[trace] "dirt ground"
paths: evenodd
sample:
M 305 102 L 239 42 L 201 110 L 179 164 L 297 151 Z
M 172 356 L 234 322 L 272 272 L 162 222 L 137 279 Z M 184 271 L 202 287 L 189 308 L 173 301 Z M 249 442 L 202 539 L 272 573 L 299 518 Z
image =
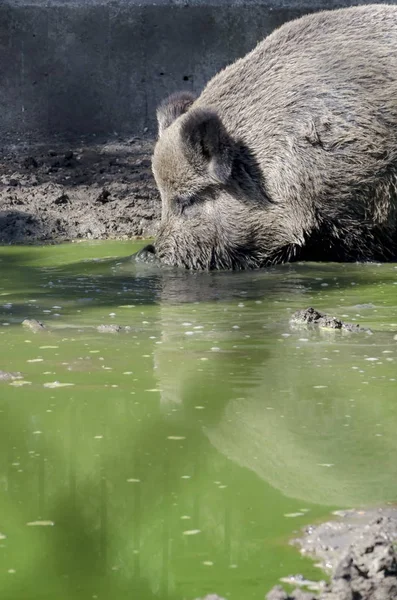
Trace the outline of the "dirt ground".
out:
M 0 153 L 0 244 L 24 243 L 47 243 L 78 239 L 122 239 L 136 237 L 154 237 L 160 217 L 160 200 L 151 171 L 152 138 L 134 138 L 105 143 L 73 146 L 61 145 L 5 149 Z

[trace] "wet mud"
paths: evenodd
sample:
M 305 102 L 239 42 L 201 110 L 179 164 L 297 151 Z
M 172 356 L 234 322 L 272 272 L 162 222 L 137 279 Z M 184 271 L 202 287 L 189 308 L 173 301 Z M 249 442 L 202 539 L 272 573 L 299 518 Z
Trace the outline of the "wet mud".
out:
M 266 596 L 268 600 L 397 600 L 397 507 L 386 507 L 377 509 L 363 510 L 352 510 L 336 513 L 337 519 L 320 525 L 307 527 L 302 538 L 293 541 L 301 547 L 301 552 L 314 557 L 320 560 L 319 566 L 331 575 L 331 581 L 317 594 L 297 588 L 293 593 L 287 593 L 281 586 L 277 586 Z
M 376 509 L 338 511 L 335 515 L 335 520 L 306 528 L 302 537 L 291 542 L 301 547 L 301 552 L 319 560 L 318 566 L 330 575 L 330 583 L 306 581 L 302 575 L 289 576 L 282 580 L 301 586 L 289 593 L 280 585 L 275 586 L 266 596 L 266 600 L 397 600 L 397 507 L 385 507 Z M 214 593 L 198 600 L 227 600 Z M 307 591 L 309 587 L 317 588 L 319 592 Z
M 124 239 L 155 236 L 160 218 L 161 205 L 151 170 L 152 139 L 142 137 L 99 144 L 83 144 L 71 147 L 62 144 L 51 147 L 35 146 L 2 149 L 0 156 L 0 244 L 25 243 L 51 243 L 82 239 Z
M 290 323 L 292 326 L 297 328 L 302 327 L 316 327 L 334 330 L 340 330 L 353 333 L 372 333 L 370 329 L 361 327 L 359 324 L 355 324 L 347 323 L 333 316 L 322 313 L 311 307 L 297 311 L 291 316 Z

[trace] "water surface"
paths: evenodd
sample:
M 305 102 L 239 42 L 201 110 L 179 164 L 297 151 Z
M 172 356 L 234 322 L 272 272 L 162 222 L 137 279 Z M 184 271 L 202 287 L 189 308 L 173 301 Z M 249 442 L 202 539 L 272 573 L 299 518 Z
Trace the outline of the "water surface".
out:
M 259 600 L 282 576 L 299 573 L 318 580 L 323 574 L 286 543 L 305 524 L 329 517 L 331 510 L 397 501 L 397 265 L 295 264 L 261 272 L 197 274 L 134 264 L 128 256 L 139 247 L 125 241 L 40 247 L 0 247 L 0 371 L 20 373 L 20 379 L 0 381 L 0 593 L 2 600 L 83 599 L 190 600 L 215 591 L 231 600 Z M 372 328 L 373 336 L 290 329 L 288 322 L 291 312 L 311 305 Z M 24 318 L 40 319 L 49 330 L 35 334 L 20 325 Z M 131 330 L 117 334 L 98 333 L 96 327 L 102 324 L 129 326 Z

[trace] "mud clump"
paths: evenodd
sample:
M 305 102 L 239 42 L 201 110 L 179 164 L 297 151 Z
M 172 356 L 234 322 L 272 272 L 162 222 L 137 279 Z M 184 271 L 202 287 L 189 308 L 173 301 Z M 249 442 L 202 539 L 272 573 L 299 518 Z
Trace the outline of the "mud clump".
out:
M 338 566 L 333 576 L 330 589 L 322 596 L 323 600 L 348 600 L 357 598 L 361 600 L 388 600 L 397 599 L 397 558 L 396 549 L 392 542 L 380 536 L 368 536 L 368 538 L 356 543 L 347 553 Z
M 347 323 L 337 318 L 318 311 L 311 307 L 297 311 L 291 316 L 290 321 L 291 325 L 298 327 L 315 326 L 328 329 L 341 330 L 354 333 L 372 333 L 370 329 L 361 327 L 357 324 L 353 324 Z
M 298 589 L 289 594 L 280 586 L 274 587 L 267 596 L 267 600 L 397 600 L 397 508 L 392 508 L 364 511 L 345 511 L 342 520 L 329 522 L 315 527 L 308 527 L 303 538 L 295 542 L 302 546 L 302 551 L 321 559 L 321 567 L 332 570 L 331 582 L 317 595 Z
M 306 586 L 320 591 L 309 591 L 299 588 L 287 593 L 280 585 L 274 587 L 266 596 L 266 600 L 397 600 L 397 508 L 390 506 L 376 509 L 339 511 L 335 513 L 339 518 L 319 525 L 306 527 L 302 537 L 291 542 L 300 546 L 302 553 L 321 560 L 319 566 L 327 572 L 331 572 L 331 580 L 328 584 L 324 582 L 316 583 L 305 580 L 303 576 L 292 577 L 296 585 Z M 210 595 L 198 600 L 225 600 L 216 595 Z
M 35 319 L 26 319 L 22 322 L 22 326 L 30 330 L 35 333 L 38 333 L 47 330 L 46 326 L 41 322 Z
M 22 378 L 22 376 L 20 372 L 9 372 L 1 370 L 0 371 L 0 382 L 5 382 L 17 380 Z
M 106 143 L 86 144 L 82 143 L 71 148 L 64 145 L 10 148 L 3 148 L 0 160 L 0 244 L 48 242 L 50 243 L 83 239 L 125 239 L 156 236 L 160 220 L 161 206 L 157 189 L 151 171 L 151 157 L 154 141 L 146 137 L 137 137 L 128 141 L 116 140 Z

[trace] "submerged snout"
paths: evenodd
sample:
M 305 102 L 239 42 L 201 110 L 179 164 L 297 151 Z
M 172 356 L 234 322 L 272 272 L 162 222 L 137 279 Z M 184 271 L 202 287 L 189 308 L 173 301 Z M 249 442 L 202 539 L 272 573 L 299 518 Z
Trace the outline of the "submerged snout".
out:
M 159 261 L 157 260 L 155 248 L 153 244 L 148 244 L 140 250 L 134 255 L 135 260 L 139 262 L 151 263 Z

